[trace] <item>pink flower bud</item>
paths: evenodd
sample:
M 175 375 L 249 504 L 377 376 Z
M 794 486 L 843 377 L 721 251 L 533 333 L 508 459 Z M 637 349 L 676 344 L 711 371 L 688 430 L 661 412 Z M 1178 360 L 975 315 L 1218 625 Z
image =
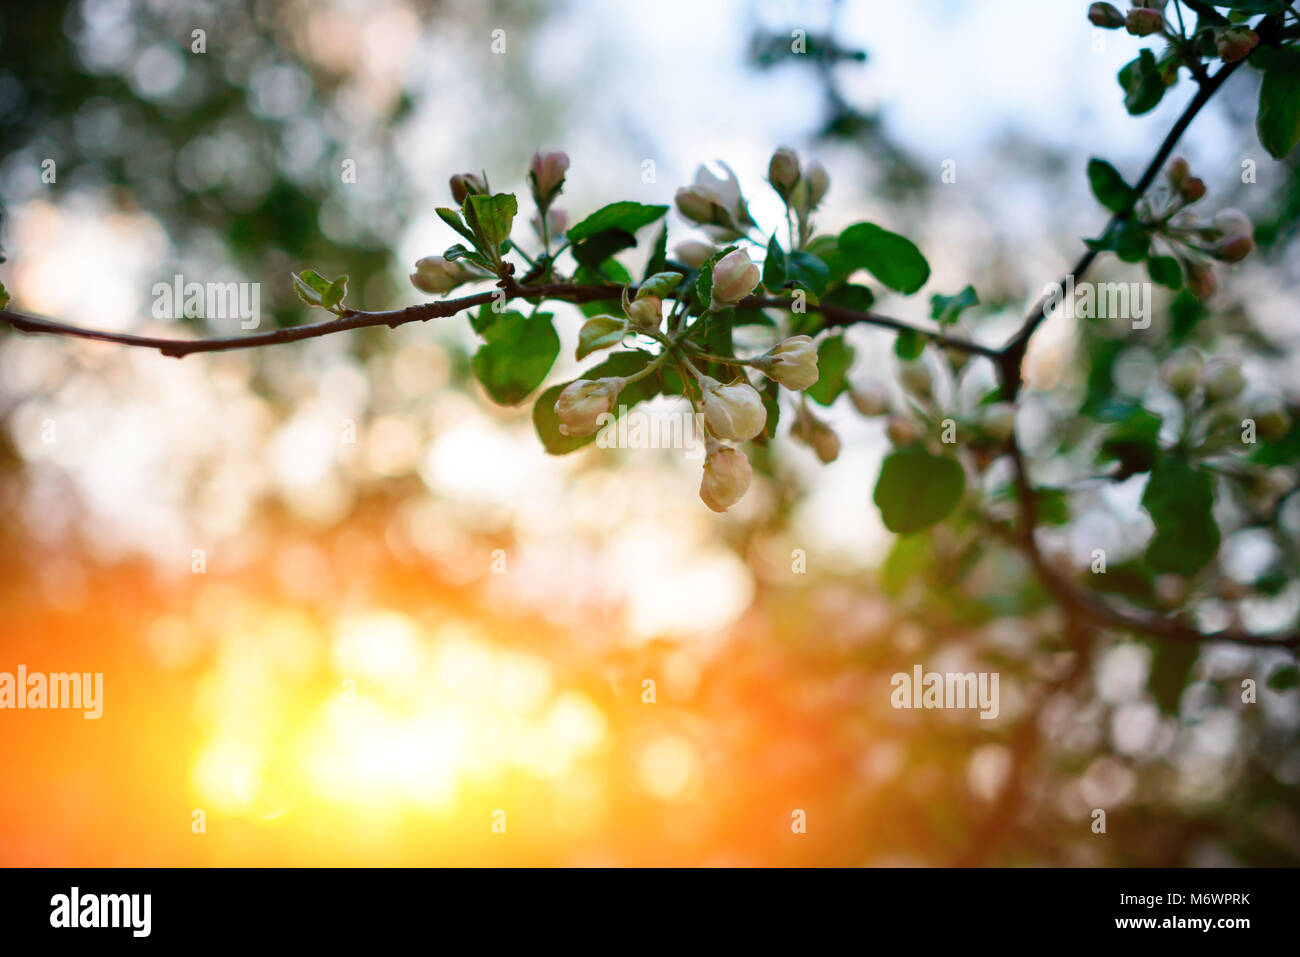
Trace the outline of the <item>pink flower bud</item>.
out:
M 711 308 L 735 304 L 749 294 L 759 283 L 761 276 L 760 268 L 752 262 L 744 250 L 737 249 L 723 257 L 715 263 L 712 275 L 712 297 Z
M 534 154 L 530 166 L 529 177 L 534 199 L 539 208 L 546 208 L 562 188 L 570 161 L 566 153 L 557 151 L 545 153 L 539 151 Z
M 752 468 L 747 458 L 741 450 L 711 442 L 704 465 L 700 491 L 701 500 L 714 512 L 723 512 L 738 502 L 746 493 L 752 478 Z
M 1216 39 L 1216 48 L 1220 58 L 1226 62 L 1233 62 L 1244 58 L 1249 55 L 1259 42 L 1259 36 L 1251 29 L 1243 25 L 1233 25 L 1222 28 L 1218 31 Z
M 610 413 L 618 396 L 627 381 L 621 377 L 610 377 L 596 380 L 579 379 L 571 383 L 562 390 L 554 405 L 554 412 L 560 420 L 559 430 L 563 435 L 584 436 L 594 434 L 600 425 L 599 419 L 603 414 Z
M 792 390 L 804 390 L 816 383 L 819 377 L 817 347 L 808 335 L 797 335 L 784 340 L 758 361 L 758 366 L 767 377 Z
M 1230 263 L 1235 263 L 1240 261 L 1250 254 L 1255 248 L 1255 242 L 1251 236 L 1242 234 L 1225 236 L 1212 247 L 1211 254 L 1218 260 Z
M 1225 236 L 1230 235 L 1240 235 L 1253 236 L 1253 222 L 1242 212 L 1234 208 L 1226 208 L 1216 213 L 1213 219 L 1213 227 Z
M 1199 300 L 1204 301 L 1213 296 L 1217 288 L 1217 282 L 1213 270 L 1209 265 L 1192 264 L 1187 267 L 1185 279 L 1188 291 Z
M 1126 17 L 1125 26 L 1130 34 L 1141 37 L 1147 36 L 1159 32 L 1164 26 L 1164 20 L 1160 11 L 1144 7 L 1139 7 L 1129 11 Z
M 452 175 L 450 185 L 453 198 L 457 205 L 464 205 L 465 201 L 469 195 L 482 194 L 487 192 L 486 185 L 480 177 L 471 173 Z
M 701 381 L 705 422 L 710 432 L 719 438 L 734 441 L 747 441 L 761 433 L 766 423 L 767 412 L 757 391 L 741 378 L 724 385 L 705 375 Z
M 450 261 L 441 256 L 423 257 L 415 263 L 416 271 L 410 275 L 410 279 L 417 289 L 430 294 L 445 294 L 465 282 L 479 276 L 458 262 Z
M 1182 198 L 1188 202 L 1195 202 L 1201 198 L 1206 194 L 1207 188 L 1203 180 L 1197 177 L 1189 176 L 1180 183 L 1178 189 Z
M 808 445 L 815 453 L 823 464 L 829 464 L 837 459 L 841 449 L 840 439 L 831 427 L 805 410 L 801 412 L 793 430 L 792 434 Z
M 887 423 L 886 432 L 890 442 L 896 446 L 903 446 L 911 444 L 919 440 L 921 434 L 918 426 L 912 419 L 902 415 L 891 415 Z
M 682 215 L 687 219 L 700 224 L 710 224 L 715 222 L 719 214 L 713 200 L 707 195 L 701 192 L 694 187 L 683 187 L 678 189 L 675 195 L 675 202 Z
M 1088 13 L 1088 19 L 1097 27 L 1107 29 L 1117 29 L 1125 25 L 1125 16 L 1119 9 L 1109 3 L 1099 2 L 1091 4 Z

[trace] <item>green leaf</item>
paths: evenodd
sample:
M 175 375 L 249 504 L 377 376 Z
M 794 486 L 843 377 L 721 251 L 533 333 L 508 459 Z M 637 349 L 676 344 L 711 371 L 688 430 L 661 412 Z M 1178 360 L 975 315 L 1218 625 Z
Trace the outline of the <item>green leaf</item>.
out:
M 1265 71 L 1261 86 L 1257 125 L 1260 142 L 1274 158 L 1281 159 L 1288 155 L 1300 139 L 1300 48 L 1290 47 L 1277 50 Z
M 517 405 L 539 386 L 550 370 L 560 350 L 560 340 L 552 324 L 552 314 L 538 312 L 527 318 L 516 310 L 500 314 L 484 331 L 484 342 L 471 359 L 471 370 L 494 401 L 503 405 Z
M 776 293 L 783 287 L 786 281 L 786 262 L 784 253 L 774 233 L 768 244 L 762 272 L 762 284 L 770 293 Z
M 1166 88 L 1160 70 L 1153 53 L 1150 49 L 1143 49 L 1138 57 L 1128 63 L 1119 71 L 1118 80 L 1125 93 L 1124 104 L 1130 114 L 1138 115 L 1148 112 L 1158 104 L 1163 96 Z
M 721 249 L 700 266 L 695 284 L 695 302 L 700 312 L 709 307 L 712 297 L 712 274 L 714 266 L 718 261 L 737 247 L 733 244 Z
M 567 454 L 595 441 L 596 435 L 582 436 L 565 435 L 559 432 L 559 420 L 554 411 L 554 404 L 561 391 L 575 379 L 546 389 L 538 398 L 533 409 L 534 427 L 547 452 L 554 455 Z M 632 350 L 612 355 L 602 362 L 582 372 L 580 378 L 592 380 L 606 377 L 629 376 L 643 369 L 654 357 L 644 350 Z M 633 383 L 620 392 L 614 412 L 618 417 L 627 409 L 658 394 L 664 382 L 657 372 Z
M 10 300 L 10 297 L 2 283 L 0 283 L 0 309 L 6 308 Z
M 1170 256 L 1151 256 L 1147 262 L 1148 271 L 1153 281 L 1174 290 L 1180 289 L 1182 285 L 1182 271 L 1177 259 Z
M 1167 715 L 1177 715 L 1182 694 L 1199 653 L 1199 647 L 1194 643 L 1186 641 L 1163 640 L 1152 642 L 1154 653 L 1148 678 L 1148 687 L 1160 710 Z
M 439 206 L 435 211 L 438 216 L 461 235 L 473 244 L 477 245 L 478 241 L 472 231 L 465 226 L 458 211 L 454 209 Z
M 513 194 L 502 193 L 489 196 L 478 194 L 467 197 L 468 208 L 472 211 L 473 219 L 485 242 L 497 248 L 509 238 L 514 218 L 518 210 L 517 200 Z
M 810 253 L 822 261 L 827 267 L 832 285 L 843 282 L 853 270 L 853 266 L 846 262 L 843 255 L 840 251 L 838 237 L 834 236 L 817 236 L 809 242 L 807 248 Z
M 804 391 L 805 395 L 822 405 L 829 406 L 849 387 L 847 374 L 854 358 L 854 350 L 847 342 L 842 333 L 826 337 L 818 346 L 818 381 Z
M 952 296 L 937 294 L 931 296 L 931 317 L 943 325 L 955 323 L 964 309 L 978 305 L 979 301 L 976 291 L 972 285 L 967 285 L 963 290 Z
M 928 528 L 948 516 L 960 501 L 964 490 L 965 474 L 957 460 L 949 456 L 934 455 L 920 445 L 911 445 L 895 451 L 885 458 L 873 497 L 886 528 L 894 533 L 906 535 Z
M 916 293 L 929 278 L 930 270 L 928 263 L 917 247 L 909 239 L 870 223 L 860 223 L 849 227 L 840 234 L 838 248 L 846 263 L 853 268 L 865 268 L 887 287 L 906 294 Z
M 796 251 L 789 254 L 786 261 L 787 282 L 802 285 L 812 292 L 818 298 L 824 293 L 829 283 L 830 276 L 828 267 L 822 260 L 808 252 Z
M 642 227 L 662 217 L 668 210 L 667 205 L 648 205 L 630 201 L 622 201 L 605 206 L 569 229 L 566 235 L 569 240 L 575 244 L 605 231 L 613 229 L 628 233 L 633 233 Z
M 832 304 L 856 311 L 865 312 L 869 311 L 874 303 L 874 294 L 869 287 L 857 284 L 846 283 L 837 287 L 824 297 L 822 302 L 826 304 Z
M 605 315 L 599 315 L 588 319 L 581 328 L 576 357 L 579 361 L 593 352 L 618 345 L 630 329 L 627 318 Z
M 293 284 L 298 297 L 306 304 L 333 310 L 342 300 L 345 293 L 348 277 L 342 276 L 332 282 L 313 270 L 308 269 L 296 274 L 292 274 Z
M 636 245 L 636 237 L 630 232 L 619 229 L 610 229 L 599 232 L 592 236 L 579 242 L 575 242 L 570 248 L 571 253 L 580 264 L 591 267 L 598 267 L 617 253 Z
M 677 288 L 683 278 L 682 272 L 666 271 L 653 274 L 645 279 L 638 288 L 636 295 L 637 299 L 653 296 L 661 299 L 670 296 Z
M 920 357 L 926 344 L 926 338 L 912 330 L 903 330 L 898 333 L 895 344 L 895 354 L 905 360 L 914 360 Z
M 1151 470 L 1159 455 L 1158 435 L 1162 424 L 1162 417 L 1141 407 L 1128 406 L 1118 413 L 1118 422 L 1101 444 L 1097 458 L 1102 461 L 1119 461 L 1121 468 L 1121 475 L 1126 476 Z
M 1129 208 L 1137 198 L 1136 191 L 1126 183 L 1122 176 L 1110 163 L 1095 157 L 1090 159 L 1087 168 L 1087 174 L 1092 191 L 1098 200 L 1108 209 L 1113 212 L 1120 212 Z
M 1194 466 L 1186 458 L 1170 456 L 1159 460 L 1153 468 L 1141 501 L 1157 528 L 1144 559 L 1153 570 L 1187 576 L 1193 575 L 1211 562 L 1219 547 L 1220 533 L 1213 515 L 1213 477 L 1211 473 Z
M 1284 665 L 1274 670 L 1270 675 L 1267 681 L 1268 687 L 1275 691 L 1286 691 L 1300 686 L 1300 668 L 1293 664 L 1291 665 Z

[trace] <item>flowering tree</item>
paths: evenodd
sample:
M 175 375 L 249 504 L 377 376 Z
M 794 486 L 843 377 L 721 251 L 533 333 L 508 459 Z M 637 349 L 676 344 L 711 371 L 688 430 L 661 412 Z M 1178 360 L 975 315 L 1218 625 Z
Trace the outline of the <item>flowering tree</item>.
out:
M 1049 601 L 1065 611 L 1074 667 L 1044 684 L 1043 696 L 1081 678 L 1100 629 L 1157 639 L 1152 690 L 1173 711 L 1201 644 L 1215 642 L 1296 652 L 1300 633 L 1292 624 L 1265 631 L 1244 627 L 1232 609 L 1245 598 L 1218 563 L 1221 540 L 1242 528 L 1260 529 L 1274 545 L 1278 561 L 1256 590 L 1275 593 L 1300 570 L 1300 554 L 1280 523 L 1280 502 L 1290 494 L 1300 435 L 1290 410 L 1277 398 L 1242 403 L 1246 383 L 1239 365 L 1193 348 L 1188 331 L 1208 319 L 1224 271 L 1256 248 L 1253 224 L 1236 209 L 1206 209 L 1207 184 L 1174 152 L 1180 137 L 1232 73 L 1247 66 L 1263 72 L 1257 124 L 1261 146 L 1281 161 L 1300 141 L 1300 14 L 1284 0 L 1148 0 L 1123 13 L 1110 3 L 1093 3 L 1087 14 L 1094 26 L 1152 40 L 1117 76 L 1126 109 L 1147 113 L 1181 80 L 1197 91 L 1145 167 L 1132 181 L 1102 157 L 1089 160 L 1086 173 L 1094 195 L 1111 216 L 1066 275 L 1029 308 L 1016 332 L 1000 344 L 980 341 L 969 319 L 981 306 L 976 284 L 930 296 L 925 318 L 897 319 L 873 309 L 879 289 L 915 296 L 931 278 L 926 256 L 910 239 L 877 223 L 860 221 L 834 235 L 818 230 L 818 216 L 834 198 L 827 170 L 783 147 L 772 154 L 767 180 L 784 205 L 784 222 L 756 223 L 737 175 L 703 169 L 675 195 L 677 211 L 703 235 L 669 244 L 665 206 L 618 200 L 578 218 L 557 206 L 571 163 L 564 152 L 537 152 L 528 171 L 531 229 L 520 228 L 520 197 L 493 190 L 486 172 L 451 176 L 452 205 L 436 210 L 461 241 L 416 263 L 410 282 L 435 299 L 392 311 L 365 311 L 348 303 L 348 280 L 305 269 L 291 278 L 301 300 L 333 315 L 321 321 L 230 337 L 181 339 L 103 332 L 10 310 L 0 289 L 0 317 L 19 331 L 81 337 L 158 350 L 168 356 L 278 345 L 351 330 L 466 315 L 481 341 L 470 367 L 490 398 L 505 406 L 530 402 L 538 439 L 552 455 L 574 454 L 630 409 L 659 395 L 677 398 L 702 419 L 707 449 L 699 495 L 706 507 L 722 513 L 741 501 L 762 458 L 750 455 L 787 433 L 829 463 L 839 455 L 841 440 L 817 412 L 845 395 L 862 416 L 885 417 L 891 445 L 871 495 L 886 528 L 900 536 L 885 565 L 885 581 L 919 580 L 950 614 L 995 615 L 988 606 L 958 609 L 953 595 L 979 592 L 964 576 L 980 554 L 1002 543 L 1032 571 L 1036 590 L 1011 610 L 1022 614 Z M 1169 291 L 1166 329 L 1134 321 L 1130 333 L 1161 354 L 1163 382 L 1141 397 L 1122 393 L 1113 380 L 1115 344 L 1091 342 L 1089 389 L 1037 451 L 1069 463 L 1074 474 L 1043 479 L 1022 435 L 1025 359 L 1043 323 L 1057 310 L 1073 307 L 1094 265 L 1107 256 L 1145 267 L 1151 282 Z M 1050 546 L 1069 525 L 1073 482 L 1117 482 L 1148 475 L 1141 502 L 1155 530 L 1143 553 L 1112 562 L 1100 549 L 1079 568 Z M 843 330 L 860 323 L 896 333 L 897 383 L 850 384 L 855 353 Z M 583 313 L 576 358 L 593 362 L 574 381 L 546 385 L 561 346 L 548 303 L 575 303 Z M 1033 723 L 1012 742 L 1019 757 L 1035 747 Z M 1269 675 L 1276 688 L 1297 683 L 1290 665 Z M 737 345 L 757 330 L 771 345 L 755 352 Z M 645 239 L 647 250 L 634 274 L 627 253 Z M 992 369 L 994 383 L 972 395 L 969 387 Z M 988 841 L 1008 815 L 989 814 Z

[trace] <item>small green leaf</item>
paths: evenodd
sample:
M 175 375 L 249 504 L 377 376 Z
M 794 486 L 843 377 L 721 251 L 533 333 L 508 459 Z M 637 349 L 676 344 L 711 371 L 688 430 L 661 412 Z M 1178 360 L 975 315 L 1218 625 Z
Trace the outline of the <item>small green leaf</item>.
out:
M 906 294 L 916 293 L 929 278 L 930 270 L 928 263 L 917 247 L 909 239 L 870 223 L 860 223 L 849 227 L 840 234 L 838 248 L 846 263 L 853 268 L 865 268 L 887 287 Z
M 518 210 L 517 200 L 513 194 L 502 193 L 489 196 L 478 194 L 467 197 L 467 206 L 472 212 L 472 218 L 482 235 L 484 241 L 494 247 L 499 247 L 509 238 L 514 218 Z
M 592 352 L 618 345 L 628 332 L 629 324 L 626 318 L 607 315 L 598 315 L 587 320 L 581 328 L 576 357 L 580 361 Z
M 1128 185 L 1112 164 L 1095 157 L 1090 159 L 1087 168 L 1087 174 L 1092 191 L 1098 200 L 1108 209 L 1113 212 L 1120 212 L 1129 208 L 1137 198 L 1136 191 Z
M 325 293 L 323 299 L 323 305 L 327 308 L 332 309 L 341 304 L 346 294 L 348 279 L 348 275 L 343 275 L 331 283 Z
M 818 381 L 804 391 L 805 395 L 822 405 L 829 406 L 849 387 L 847 374 L 854 357 L 854 351 L 841 333 L 826 337 L 818 346 Z
M 1144 558 L 1152 570 L 1187 576 L 1194 575 L 1213 560 L 1220 542 L 1220 533 L 1213 515 L 1213 475 L 1193 465 L 1184 458 L 1171 456 L 1159 460 L 1154 466 L 1141 502 L 1155 523 L 1156 531 Z
M 1279 667 L 1271 673 L 1267 681 L 1268 687 L 1275 691 L 1286 691 L 1300 686 L 1300 668 L 1292 664 Z
M 939 322 L 941 326 L 955 323 L 963 310 L 979 304 L 979 300 L 976 291 L 972 285 L 968 285 L 953 297 L 937 294 L 931 296 L 931 317 Z
M 1124 104 L 1129 113 L 1133 115 L 1139 115 L 1150 111 L 1160 102 L 1166 89 L 1162 75 L 1153 53 L 1150 49 L 1143 49 L 1138 57 L 1128 63 L 1119 71 L 1118 80 L 1125 93 Z
M 10 300 L 10 297 L 2 283 L 0 283 L 0 309 L 6 308 Z
M 895 354 L 903 360 L 914 360 L 920 357 L 924 350 L 926 339 L 914 330 L 903 330 L 898 333 L 895 344 Z
M 552 314 L 538 312 L 528 318 L 515 310 L 500 314 L 483 332 L 484 342 L 471 359 L 471 370 L 494 401 L 503 405 L 517 405 L 539 386 L 550 370 L 560 350 L 560 340 L 552 324 Z
M 1148 678 L 1148 687 L 1160 710 L 1167 715 L 1178 715 L 1181 697 L 1200 650 L 1195 643 L 1184 641 L 1162 640 L 1152 642 L 1154 653 Z
M 1274 158 L 1281 159 L 1288 155 L 1300 139 L 1300 48 L 1286 47 L 1276 51 L 1265 72 L 1261 86 L 1257 125 L 1260 142 Z
M 472 231 L 465 226 L 458 211 L 444 207 L 438 207 L 435 211 L 440 218 L 470 242 L 477 245 L 477 240 Z
M 874 304 L 874 294 L 870 288 L 863 285 L 848 283 L 844 283 L 833 290 L 824 297 L 822 302 L 861 312 L 868 312 Z
M 683 278 L 682 272 L 666 271 L 650 275 L 638 288 L 635 298 L 640 299 L 650 296 L 661 298 L 669 297 L 677 288 Z
M 895 451 L 884 460 L 873 498 L 880 511 L 886 528 L 894 533 L 906 535 L 928 528 L 948 516 L 962 499 L 966 475 L 957 460 L 949 456 L 934 455 L 920 445 L 911 445 Z
M 829 269 L 823 261 L 810 253 L 802 251 L 796 251 L 789 254 L 785 264 L 788 283 L 796 283 L 808 289 L 818 298 L 825 292 L 830 280 Z
M 630 201 L 622 201 L 605 206 L 572 227 L 567 232 L 567 237 L 572 243 L 576 244 L 601 232 L 613 229 L 632 234 L 642 227 L 662 217 L 669 210 L 667 205 L 648 205 Z
M 299 298 L 308 305 L 332 309 L 341 301 L 346 288 L 348 276 L 343 276 L 333 282 L 329 281 L 313 270 L 308 269 L 296 274 L 292 274 L 294 288 Z
M 770 293 L 776 293 L 783 287 L 786 281 L 786 262 L 785 255 L 774 234 L 769 241 L 762 271 L 762 284 Z
M 1180 289 L 1182 285 L 1182 271 L 1177 259 L 1170 256 L 1151 256 L 1147 262 L 1148 271 L 1153 281 L 1174 290 Z

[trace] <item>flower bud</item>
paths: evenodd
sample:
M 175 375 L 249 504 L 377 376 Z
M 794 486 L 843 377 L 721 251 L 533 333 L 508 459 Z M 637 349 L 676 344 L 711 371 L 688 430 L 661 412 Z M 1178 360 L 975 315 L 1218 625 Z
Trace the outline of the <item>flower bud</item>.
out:
M 714 512 L 723 512 L 738 502 L 746 493 L 752 478 L 752 468 L 743 451 L 709 440 L 708 447 L 699 494 L 703 502 Z
M 695 187 L 683 187 L 678 189 L 675 195 L 675 201 L 679 211 L 687 219 L 700 224 L 709 224 L 714 222 L 716 214 L 713 200 Z
M 781 148 L 776 151 L 771 158 L 769 165 L 769 181 L 779 195 L 788 202 L 791 195 L 800 178 L 800 167 L 797 155 L 794 151 L 786 148 Z
M 901 364 L 899 374 L 900 380 L 907 390 L 920 397 L 926 397 L 930 395 L 932 386 L 931 376 L 928 367 L 921 361 L 909 361 Z
M 663 303 L 661 298 L 654 296 L 647 296 L 635 300 L 626 306 L 625 313 L 632 326 L 639 331 L 657 330 L 662 322 L 662 313 Z
M 1185 399 L 1193 393 L 1200 385 L 1203 371 L 1203 363 L 1199 355 L 1193 351 L 1171 358 L 1164 363 L 1161 369 L 1162 378 L 1171 391 L 1180 398 Z
M 813 450 L 823 464 L 829 464 L 836 460 L 841 450 L 841 442 L 838 436 L 830 426 L 805 411 L 800 416 L 793 433 Z
M 984 408 L 981 415 L 980 424 L 982 431 L 990 438 L 1000 442 L 1005 442 L 1010 439 L 1014 431 L 1016 412 L 1015 406 L 1008 402 L 999 401 L 992 403 Z
M 889 410 L 889 398 L 887 390 L 879 384 L 873 382 L 863 386 L 851 387 L 850 398 L 854 406 L 860 414 L 871 417 L 881 415 Z
M 1259 42 L 1259 36 L 1251 29 L 1244 25 L 1230 25 L 1219 30 L 1216 39 L 1216 48 L 1220 58 L 1226 62 L 1234 62 L 1247 57 Z
M 1159 32 L 1164 26 L 1163 16 L 1160 11 L 1140 6 L 1129 11 L 1126 17 L 1125 26 L 1129 33 L 1136 36 L 1143 37 Z
M 767 377 L 792 390 L 804 390 L 817 382 L 819 377 L 817 347 L 808 335 L 797 335 L 786 339 L 767 353 L 760 362 L 759 367 Z
M 1226 208 L 1216 213 L 1213 219 L 1213 227 L 1225 236 L 1232 235 L 1240 235 L 1253 236 L 1253 223 L 1242 211 L 1232 208 Z
M 549 240 L 555 240 L 561 238 L 567 231 L 569 224 L 569 216 L 565 210 L 554 207 L 546 210 L 546 235 Z M 541 220 L 540 213 L 534 213 L 531 219 L 531 225 L 540 240 L 542 236 Z
M 1187 202 L 1195 202 L 1204 196 L 1207 190 L 1206 185 L 1202 179 L 1193 176 L 1189 176 L 1182 180 L 1178 187 L 1179 194 Z
M 767 413 L 759 393 L 741 378 L 724 385 L 708 376 L 701 378 L 705 422 L 708 428 L 718 438 L 734 441 L 747 441 L 760 434 L 765 426 Z
M 1170 163 L 1166 171 L 1166 174 L 1171 184 L 1177 189 L 1190 173 L 1190 167 L 1188 161 L 1182 157 L 1176 157 Z
M 1256 411 L 1253 416 L 1255 420 L 1258 435 L 1267 441 L 1277 441 L 1283 438 L 1290 430 L 1291 422 L 1290 416 L 1280 404 L 1273 402 Z
M 1219 361 L 1210 364 L 1205 373 L 1205 392 L 1208 402 L 1218 402 L 1234 398 L 1241 393 L 1245 386 L 1245 381 L 1239 364 L 1233 362 Z
M 611 411 L 618 396 L 627 381 L 621 377 L 609 377 L 596 380 L 579 379 L 571 383 L 562 390 L 554 405 L 554 412 L 560 420 L 559 430 L 563 435 L 584 436 L 593 434 L 598 430 L 600 416 Z
M 803 177 L 807 184 L 808 193 L 807 198 L 809 208 L 816 208 L 827 193 L 829 186 L 829 176 L 823 165 L 814 159 L 809 165 Z
M 714 255 L 717 250 L 712 244 L 697 240 L 687 240 L 678 244 L 674 250 L 677 260 L 689 267 L 697 270 Z
M 486 185 L 480 177 L 471 173 L 452 175 L 450 185 L 453 198 L 457 205 L 463 206 L 469 195 L 482 194 L 487 192 Z
M 1226 235 L 1211 248 L 1211 254 L 1218 260 L 1231 263 L 1239 262 L 1251 253 L 1255 247 L 1254 240 L 1250 235 Z
M 1212 268 L 1205 265 L 1193 264 L 1187 267 L 1185 279 L 1188 291 L 1199 300 L 1204 301 L 1213 296 L 1217 288 L 1217 282 Z
M 562 188 L 570 161 L 566 153 L 557 151 L 545 154 L 539 151 L 534 154 L 530 165 L 529 178 L 534 199 L 538 207 L 542 209 L 547 208 Z
M 746 296 L 758 285 L 761 275 L 759 267 L 752 262 L 744 250 L 737 249 L 723 257 L 714 264 L 712 275 L 712 297 L 711 308 L 733 305 Z
M 902 415 L 891 415 L 887 424 L 886 433 L 891 443 L 896 446 L 905 446 L 918 441 L 921 435 L 918 425 L 909 417 Z
M 1091 5 L 1088 12 L 1088 18 L 1093 25 L 1105 29 L 1116 29 L 1125 26 L 1125 16 L 1121 11 L 1110 3 L 1098 2 Z
M 458 262 L 446 260 L 443 256 L 423 257 L 415 263 L 416 271 L 409 276 L 415 288 L 430 294 L 445 294 L 465 282 L 479 276 Z

